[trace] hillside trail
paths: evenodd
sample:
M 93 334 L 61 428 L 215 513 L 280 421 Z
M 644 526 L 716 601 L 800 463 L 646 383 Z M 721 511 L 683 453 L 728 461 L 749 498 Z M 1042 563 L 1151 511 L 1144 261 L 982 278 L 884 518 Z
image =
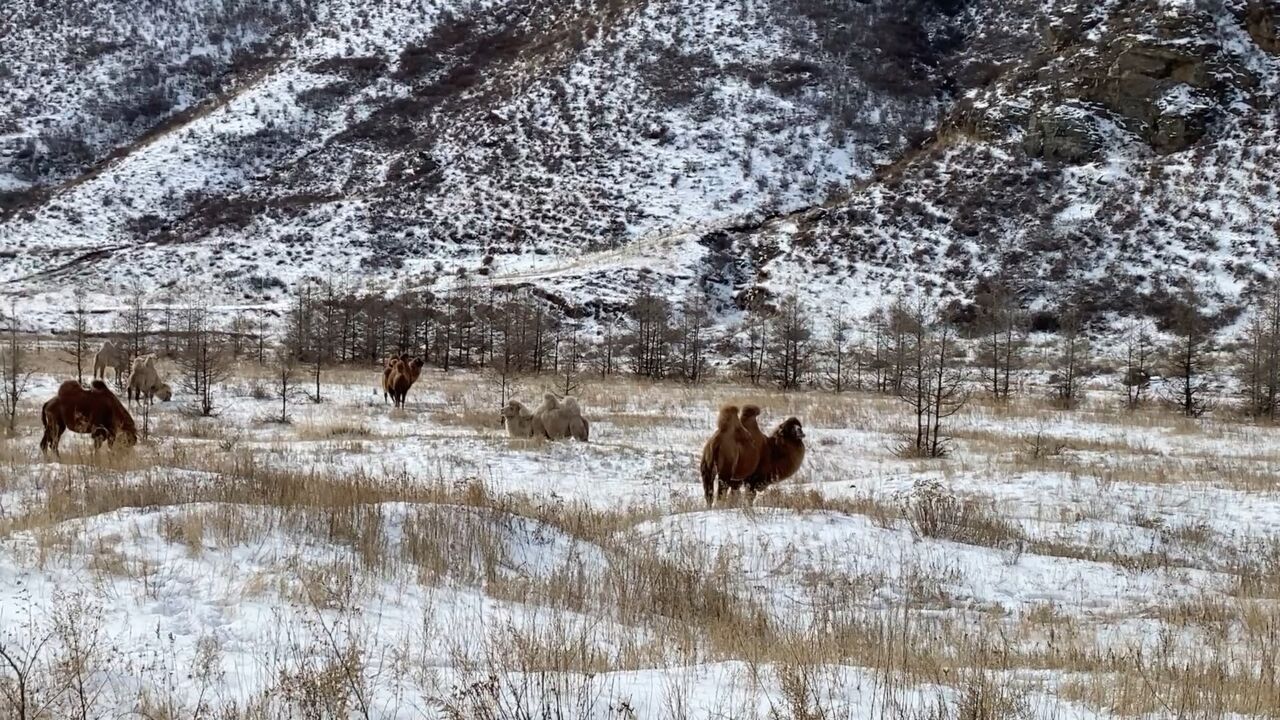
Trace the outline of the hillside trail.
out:
M 582 253 L 556 261 L 552 260 L 542 267 L 493 274 L 492 281 L 496 283 L 514 283 L 541 280 L 571 274 L 579 274 L 602 267 L 617 267 L 621 261 L 643 258 L 663 259 L 675 251 L 692 235 L 704 235 L 711 232 L 733 230 L 748 230 L 760 235 L 768 235 L 788 232 L 785 226 L 817 211 L 821 212 L 837 206 L 858 193 L 901 172 L 922 156 L 951 142 L 954 134 L 940 130 L 918 146 L 910 149 L 890 163 L 880 166 L 866 178 L 855 183 L 837 198 L 767 217 L 754 224 L 746 223 L 742 217 L 726 217 L 711 221 L 691 221 L 675 228 L 662 228 L 617 248 Z

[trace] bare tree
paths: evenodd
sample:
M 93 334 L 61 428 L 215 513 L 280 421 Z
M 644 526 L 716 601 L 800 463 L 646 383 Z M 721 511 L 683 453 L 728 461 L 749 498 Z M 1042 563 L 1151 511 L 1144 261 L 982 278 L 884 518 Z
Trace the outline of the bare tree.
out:
M 892 378 L 894 365 L 891 352 L 892 342 L 890 331 L 890 313 L 888 307 L 878 307 L 871 316 L 870 321 L 871 338 L 869 364 L 871 373 L 874 383 L 874 388 L 877 392 L 886 393 L 893 390 L 891 378 Z
M 1152 328 L 1150 322 L 1145 320 L 1135 320 L 1127 325 L 1123 331 L 1124 353 L 1123 359 L 1124 369 L 1121 382 L 1125 389 L 1126 408 L 1130 410 L 1137 409 L 1143 402 L 1150 388 L 1156 351 Z
M 248 340 L 251 336 L 251 321 L 243 309 L 234 313 L 229 330 L 230 342 L 230 348 L 233 359 L 239 360 L 245 352 Z
M 161 352 L 163 357 L 172 357 L 174 349 L 174 340 L 175 324 L 177 320 L 174 304 L 174 298 L 171 292 L 165 291 L 156 299 L 163 303 L 160 309 L 159 327 Z
M 70 330 L 71 344 L 67 352 L 75 363 L 77 381 L 83 383 L 83 371 L 90 358 L 90 350 L 88 342 L 88 312 L 82 290 L 76 290 L 76 304 L 71 316 L 71 326 Z
M 838 394 L 848 390 L 852 384 L 856 389 L 861 390 L 865 360 L 863 350 L 859 345 L 853 324 L 842 312 L 831 321 L 830 332 L 824 344 L 824 351 L 826 374 L 831 389 Z
M 711 311 L 704 296 L 694 291 L 690 291 L 679 308 L 677 324 L 674 331 L 675 341 L 675 371 L 686 382 L 695 383 L 702 379 L 706 369 L 706 357 L 711 325 Z
M 520 356 L 519 309 L 514 301 L 508 301 L 497 306 L 493 318 L 493 356 L 489 364 L 492 376 L 499 392 L 499 407 L 505 406 L 513 396 L 516 389 L 516 378 L 521 369 Z
M 577 391 L 580 385 L 580 372 L 584 362 L 584 346 L 579 340 L 580 331 L 577 323 L 571 322 L 562 325 L 557 332 L 557 337 L 555 341 L 555 366 L 561 396 L 568 396 Z
M 812 324 L 807 309 L 802 307 L 796 295 L 787 295 L 781 302 L 771 324 L 771 339 L 770 372 L 781 389 L 794 389 L 799 387 L 810 371 L 813 351 L 813 339 Z
M 632 326 L 628 342 L 631 352 L 632 372 L 638 375 L 653 378 L 664 377 L 668 365 L 671 337 L 671 306 L 667 300 L 656 295 L 646 287 L 634 299 L 628 313 Z
M 596 349 L 596 366 L 602 378 L 607 378 L 616 372 L 619 340 L 619 335 L 617 328 L 619 320 L 615 316 L 601 320 L 602 330 L 601 338 Z
M 286 344 L 282 344 L 275 353 L 274 395 L 280 402 L 280 415 L 269 418 L 274 422 L 288 424 L 292 421 L 288 411 L 289 402 L 299 394 L 300 390 L 296 381 L 296 360 L 292 349 Z
M 1074 408 L 1083 398 L 1082 382 L 1089 355 L 1089 344 L 1082 317 L 1078 311 L 1071 309 L 1063 313 L 1059 322 L 1057 351 L 1053 358 L 1053 372 L 1050 379 L 1053 396 L 1058 405 L 1065 409 Z
M 3 348 L 0 355 L 0 381 L 3 385 L 0 395 L 0 409 L 4 413 L 6 425 L 6 433 L 11 436 L 16 433 L 16 420 L 20 401 L 26 393 L 34 370 L 27 366 L 26 351 L 19 338 L 16 300 L 11 300 L 8 315 L 0 319 L 5 324 Z
M 977 361 L 982 370 L 983 382 L 995 400 L 1005 401 L 1010 398 L 1013 386 L 1011 380 L 1021 361 L 1023 319 L 1016 293 L 1005 283 L 996 281 L 976 297 L 979 314 L 980 341 Z
M 1252 306 L 1237 356 L 1237 371 L 1245 401 L 1245 410 L 1250 416 L 1274 423 L 1280 410 L 1280 282 L 1273 282 L 1267 289 L 1265 295 L 1257 299 Z
M 765 375 L 769 344 L 769 314 L 762 300 L 757 299 L 749 304 L 744 313 L 741 328 L 746 343 L 743 369 L 747 379 L 753 386 L 761 383 Z
M 312 401 L 318 403 L 322 401 L 321 390 L 321 376 L 325 361 L 331 350 L 330 343 L 331 339 L 328 318 L 334 296 L 332 285 L 328 284 L 317 288 L 311 280 L 298 284 L 287 321 L 285 344 L 294 355 L 296 361 L 310 367 L 315 390 L 311 397 Z
M 873 346 L 871 364 L 876 382 L 876 390 L 885 393 L 896 394 L 900 391 L 909 363 L 908 347 L 910 338 L 917 324 L 913 309 L 901 298 L 877 309 L 872 318 Z
M 181 371 L 183 387 L 192 393 L 196 401 L 196 407 L 202 416 L 208 416 L 214 413 L 214 389 L 229 377 L 231 366 L 231 354 L 225 340 L 212 326 L 206 310 L 202 307 L 187 307 L 182 310 L 180 319 L 185 337 L 184 347 L 178 358 L 178 365 Z
M 908 305 L 900 305 L 901 313 L 898 322 L 903 332 L 905 361 L 903 376 L 896 395 L 912 412 L 915 427 L 908 432 L 899 453 L 908 456 L 937 458 L 945 456 L 949 451 L 950 437 L 943 432 L 944 421 L 959 412 L 969 399 L 968 378 L 964 362 L 964 353 L 954 324 L 940 314 L 930 301 L 922 298 Z
M 151 328 L 151 322 L 149 310 L 146 305 L 146 298 L 140 286 L 134 285 L 130 290 L 124 314 L 120 318 L 123 324 L 122 332 L 124 339 L 129 361 L 145 353 L 147 336 Z
M 1211 359 L 1216 334 L 1209 317 L 1203 312 L 1199 295 L 1188 282 L 1171 306 L 1169 330 L 1174 338 L 1165 354 L 1165 382 L 1163 386 L 1167 400 L 1186 417 L 1200 417 L 1210 408 L 1209 395 L 1214 387 Z

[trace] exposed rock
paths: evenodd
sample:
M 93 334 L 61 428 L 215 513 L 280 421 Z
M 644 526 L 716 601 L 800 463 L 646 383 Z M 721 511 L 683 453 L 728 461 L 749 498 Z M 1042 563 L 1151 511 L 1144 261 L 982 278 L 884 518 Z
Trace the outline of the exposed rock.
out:
M 1209 96 L 1222 97 L 1227 90 L 1211 60 L 1212 48 L 1170 47 L 1151 45 L 1131 45 L 1118 53 L 1107 68 L 1104 76 L 1085 83 L 1083 96 L 1106 107 L 1120 117 L 1126 128 L 1140 136 L 1156 151 L 1166 153 L 1181 151 L 1198 142 L 1206 133 L 1214 116 L 1214 103 Z M 1187 102 L 1169 102 L 1168 97 L 1177 95 L 1193 98 Z
M 1260 48 L 1272 54 L 1280 54 L 1280 4 L 1272 0 L 1257 0 L 1250 3 L 1246 10 L 1245 19 L 1246 28 L 1250 35 Z
M 1073 163 L 1085 162 L 1096 158 L 1105 144 L 1105 137 L 1098 116 L 1086 108 L 1078 105 L 1059 106 L 1039 109 L 1030 118 L 1023 144 L 1024 149 L 1030 156 Z

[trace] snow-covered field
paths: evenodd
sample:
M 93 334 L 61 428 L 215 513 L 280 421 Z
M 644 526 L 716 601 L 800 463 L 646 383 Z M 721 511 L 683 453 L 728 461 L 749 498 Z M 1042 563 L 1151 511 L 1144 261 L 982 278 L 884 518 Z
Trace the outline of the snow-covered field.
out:
M 734 386 L 681 387 L 620 380 L 588 382 L 580 394 L 592 423 L 592 443 L 542 444 L 508 440 L 497 422 L 498 390 L 482 375 L 426 373 L 402 412 L 383 404 L 376 368 L 326 371 L 321 404 L 296 400 L 287 426 L 266 421 L 279 411 L 269 368 L 241 367 L 219 397 L 216 418 L 192 417 L 180 396 L 150 416 L 151 438 L 132 452 L 93 457 L 86 437 L 67 435 L 60 464 L 39 457 L 36 409 L 66 371 L 47 358 L 13 439 L 0 439 L 0 650 L 0 716 L 12 717 L 19 667 L 33 717 L 708 718 L 918 718 L 1265 717 L 1280 713 L 1280 607 L 1280 499 L 1273 479 L 1280 468 L 1277 430 L 1217 421 L 1187 422 L 1155 410 L 1125 415 L 1100 391 L 1085 409 L 1063 414 L 1030 397 L 1004 408 L 976 402 L 954 421 L 955 452 L 943 461 L 905 460 L 892 452 L 902 412 L 890 398 L 860 394 L 779 394 Z M 761 497 L 756 507 L 703 508 L 694 459 L 721 402 L 759 401 L 770 428 L 792 413 L 805 422 L 810 452 L 800 475 Z M 531 398 L 546 388 L 528 379 L 518 395 Z

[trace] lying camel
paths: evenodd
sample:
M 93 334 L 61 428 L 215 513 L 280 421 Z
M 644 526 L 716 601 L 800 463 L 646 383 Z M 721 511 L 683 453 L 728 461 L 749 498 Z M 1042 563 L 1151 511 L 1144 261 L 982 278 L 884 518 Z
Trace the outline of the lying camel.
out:
M 499 412 L 509 436 L 514 439 L 525 439 L 532 438 L 534 434 L 534 414 L 522 403 L 513 399 Z
M 589 439 L 589 422 L 583 417 L 577 399 L 570 397 L 560 398 L 551 393 L 547 393 L 537 410 L 531 411 L 522 403 L 513 399 L 499 412 L 510 438 L 519 439 L 538 438 L 555 440 L 573 438 L 586 443 Z
M 546 393 L 542 404 L 533 414 L 532 426 L 534 434 L 553 440 L 573 438 L 586 443 L 589 438 L 589 424 L 582 416 L 577 400 L 572 397 L 558 398 L 554 393 Z

